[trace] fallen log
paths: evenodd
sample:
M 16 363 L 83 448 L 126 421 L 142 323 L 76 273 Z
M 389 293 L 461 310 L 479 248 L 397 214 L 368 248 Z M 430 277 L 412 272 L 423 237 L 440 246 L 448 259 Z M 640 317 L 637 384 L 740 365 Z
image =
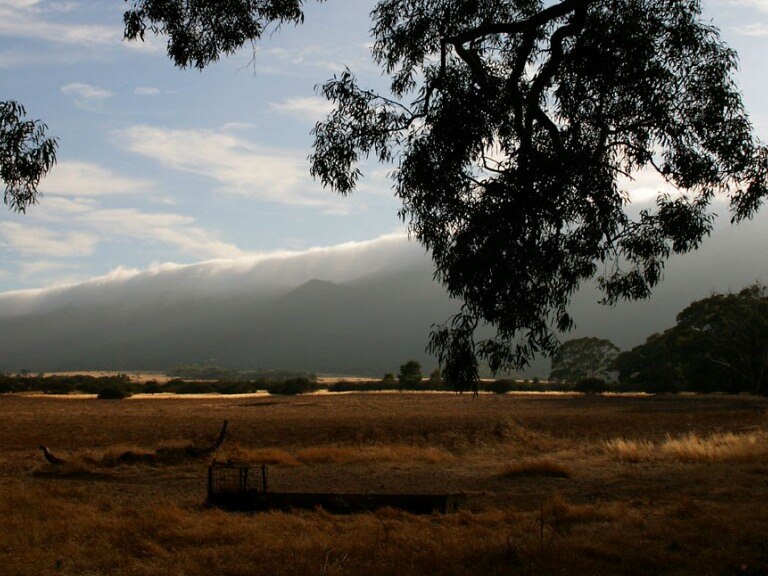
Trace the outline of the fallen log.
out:
M 42 450 L 44 458 L 50 463 L 55 466 L 59 466 L 64 465 L 66 461 L 54 455 L 49 451 L 47 447 L 41 445 L 38 447 Z

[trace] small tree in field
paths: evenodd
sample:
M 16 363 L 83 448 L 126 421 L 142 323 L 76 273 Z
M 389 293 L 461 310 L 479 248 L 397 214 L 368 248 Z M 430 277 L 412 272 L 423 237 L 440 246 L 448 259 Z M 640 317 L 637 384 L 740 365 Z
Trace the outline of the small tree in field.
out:
M 430 388 L 435 389 L 442 389 L 444 385 L 444 381 L 440 369 L 436 369 L 431 372 L 429 379 L 429 384 Z
M 419 362 L 415 360 L 410 360 L 401 366 L 398 376 L 399 388 L 402 389 L 417 388 L 421 385 L 422 379 L 421 366 Z
M 608 340 L 590 337 L 567 340 L 561 347 L 552 361 L 552 368 L 549 379 L 576 381 L 586 378 L 604 378 L 621 350 Z

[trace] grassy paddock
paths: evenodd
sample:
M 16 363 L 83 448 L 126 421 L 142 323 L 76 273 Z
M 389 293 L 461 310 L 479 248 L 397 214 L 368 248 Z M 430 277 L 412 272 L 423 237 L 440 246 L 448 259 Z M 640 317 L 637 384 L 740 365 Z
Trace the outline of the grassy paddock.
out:
M 114 402 L 0 395 L 0 518 L 0 572 L 10 575 L 257 575 L 262 574 L 383 575 L 422 574 L 765 574 L 768 569 L 768 510 L 760 504 L 768 498 L 768 401 L 750 397 L 487 396 L 350 394 L 341 396 L 161 399 Z M 467 492 L 471 507 L 455 515 L 419 517 L 391 510 L 348 516 L 333 516 L 321 511 L 295 513 L 231 514 L 203 507 L 206 459 L 189 457 L 189 446 L 209 446 L 224 418 L 230 421 L 230 437 L 217 458 L 270 464 L 270 486 L 275 490 L 359 492 Z M 55 468 L 42 460 L 37 445 L 44 444 L 68 464 Z

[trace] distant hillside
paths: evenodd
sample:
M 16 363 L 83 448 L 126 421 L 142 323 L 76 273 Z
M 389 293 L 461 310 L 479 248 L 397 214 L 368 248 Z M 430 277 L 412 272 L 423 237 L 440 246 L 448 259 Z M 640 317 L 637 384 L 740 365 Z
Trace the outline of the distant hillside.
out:
M 281 369 L 326 373 L 378 376 L 396 370 L 404 361 L 416 357 L 427 371 L 437 364 L 424 353 L 431 325 L 445 321 L 458 307 L 432 279 L 433 267 L 421 247 L 396 234 L 376 240 L 308 250 L 294 254 L 208 261 L 184 265 L 166 264 L 143 271 L 116 270 L 109 275 L 73 285 L 0 294 L 0 371 L 129 370 L 164 370 L 174 366 L 212 360 L 225 367 L 240 369 Z M 768 240 L 768 215 L 733 228 L 721 222 L 701 249 L 686 256 L 671 259 L 663 281 L 649 300 L 608 307 L 598 305 L 599 293 L 589 286 L 575 296 L 570 310 L 577 324 L 575 332 L 564 337 L 594 336 L 610 339 L 623 350 L 642 343 L 649 335 L 674 325 L 675 315 L 693 300 L 709 296 L 712 291 L 737 290 L 758 280 L 768 281 L 768 260 L 764 255 Z M 548 375 L 548 361 L 539 360 L 524 373 L 529 377 Z
M 335 283 L 314 279 L 277 296 L 263 297 L 245 292 L 222 299 L 214 297 L 190 298 L 180 302 L 150 298 L 137 292 L 135 300 L 92 306 L 74 306 L 18 317 L 0 319 L 1 370 L 26 369 L 34 371 L 119 369 L 162 370 L 174 365 L 212 359 L 223 365 L 241 368 L 285 368 L 307 371 L 375 375 L 394 370 L 412 356 L 429 368 L 435 364 L 424 352 L 431 323 L 445 321 L 456 309 L 425 267 L 415 267 L 393 272 L 377 274 L 346 283 Z

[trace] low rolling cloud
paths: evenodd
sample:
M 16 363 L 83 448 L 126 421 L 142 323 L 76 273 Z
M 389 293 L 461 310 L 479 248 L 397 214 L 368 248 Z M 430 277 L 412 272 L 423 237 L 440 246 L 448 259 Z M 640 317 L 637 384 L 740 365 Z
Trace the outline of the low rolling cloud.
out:
M 0 317 L 25 314 L 74 305 L 85 308 L 100 302 L 151 299 L 161 292 L 173 302 L 203 296 L 225 300 L 233 294 L 269 295 L 294 288 L 312 279 L 341 283 L 381 272 L 396 273 L 418 266 L 427 277 L 433 272 L 432 263 L 419 244 L 400 233 L 383 236 L 369 241 L 347 243 L 298 251 L 281 251 L 213 259 L 191 264 L 159 263 L 145 270 L 118 268 L 104 276 L 67 286 L 0 293 Z M 576 335 L 594 335 L 613 339 L 622 347 L 637 345 L 651 333 L 673 325 L 675 315 L 691 301 L 706 297 L 714 291 L 734 291 L 757 281 L 768 282 L 768 263 L 761 252 L 750 247 L 768 245 L 768 216 L 761 216 L 737 226 L 728 225 L 727 218 L 720 218 L 713 234 L 698 251 L 671 259 L 665 272 L 665 278 L 649 300 L 625 303 L 612 307 L 598 306 L 599 293 L 588 282 L 574 298 L 572 312 L 577 323 Z M 30 251 L 41 250 L 45 244 L 57 240 L 43 234 L 36 245 L 31 239 L 25 248 Z M 110 224 L 104 223 L 105 228 L 131 219 L 116 214 Z M 86 249 L 92 240 L 81 237 L 80 241 Z M 407 294 L 397 296 L 407 302 Z
M 0 293 L 0 317 L 36 313 L 68 306 L 86 307 L 105 302 L 119 302 L 129 298 L 134 299 L 151 298 L 159 292 L 171 294 L 174 299 L 181 300 L 195 296 L 219 296 L 223 298 L 237 293 L 273 294 L 282 290 L 294 288 L 312 279 L 319 279 L 335 282 L 346 282 L 365 275 L 388 270 L 397 270 L 417 265 L 429 266 L 423 250 L 416 244 L 409 242 L 404 234 L 391 234 L 369 241 L 345 243 L 329 247 L 320 247 L 299 251 L 281 251 L 230 258 L 221 258 L 190 264 L 163 263 L 141 270 L 120 267 L 106 275 L 71 285 Z

